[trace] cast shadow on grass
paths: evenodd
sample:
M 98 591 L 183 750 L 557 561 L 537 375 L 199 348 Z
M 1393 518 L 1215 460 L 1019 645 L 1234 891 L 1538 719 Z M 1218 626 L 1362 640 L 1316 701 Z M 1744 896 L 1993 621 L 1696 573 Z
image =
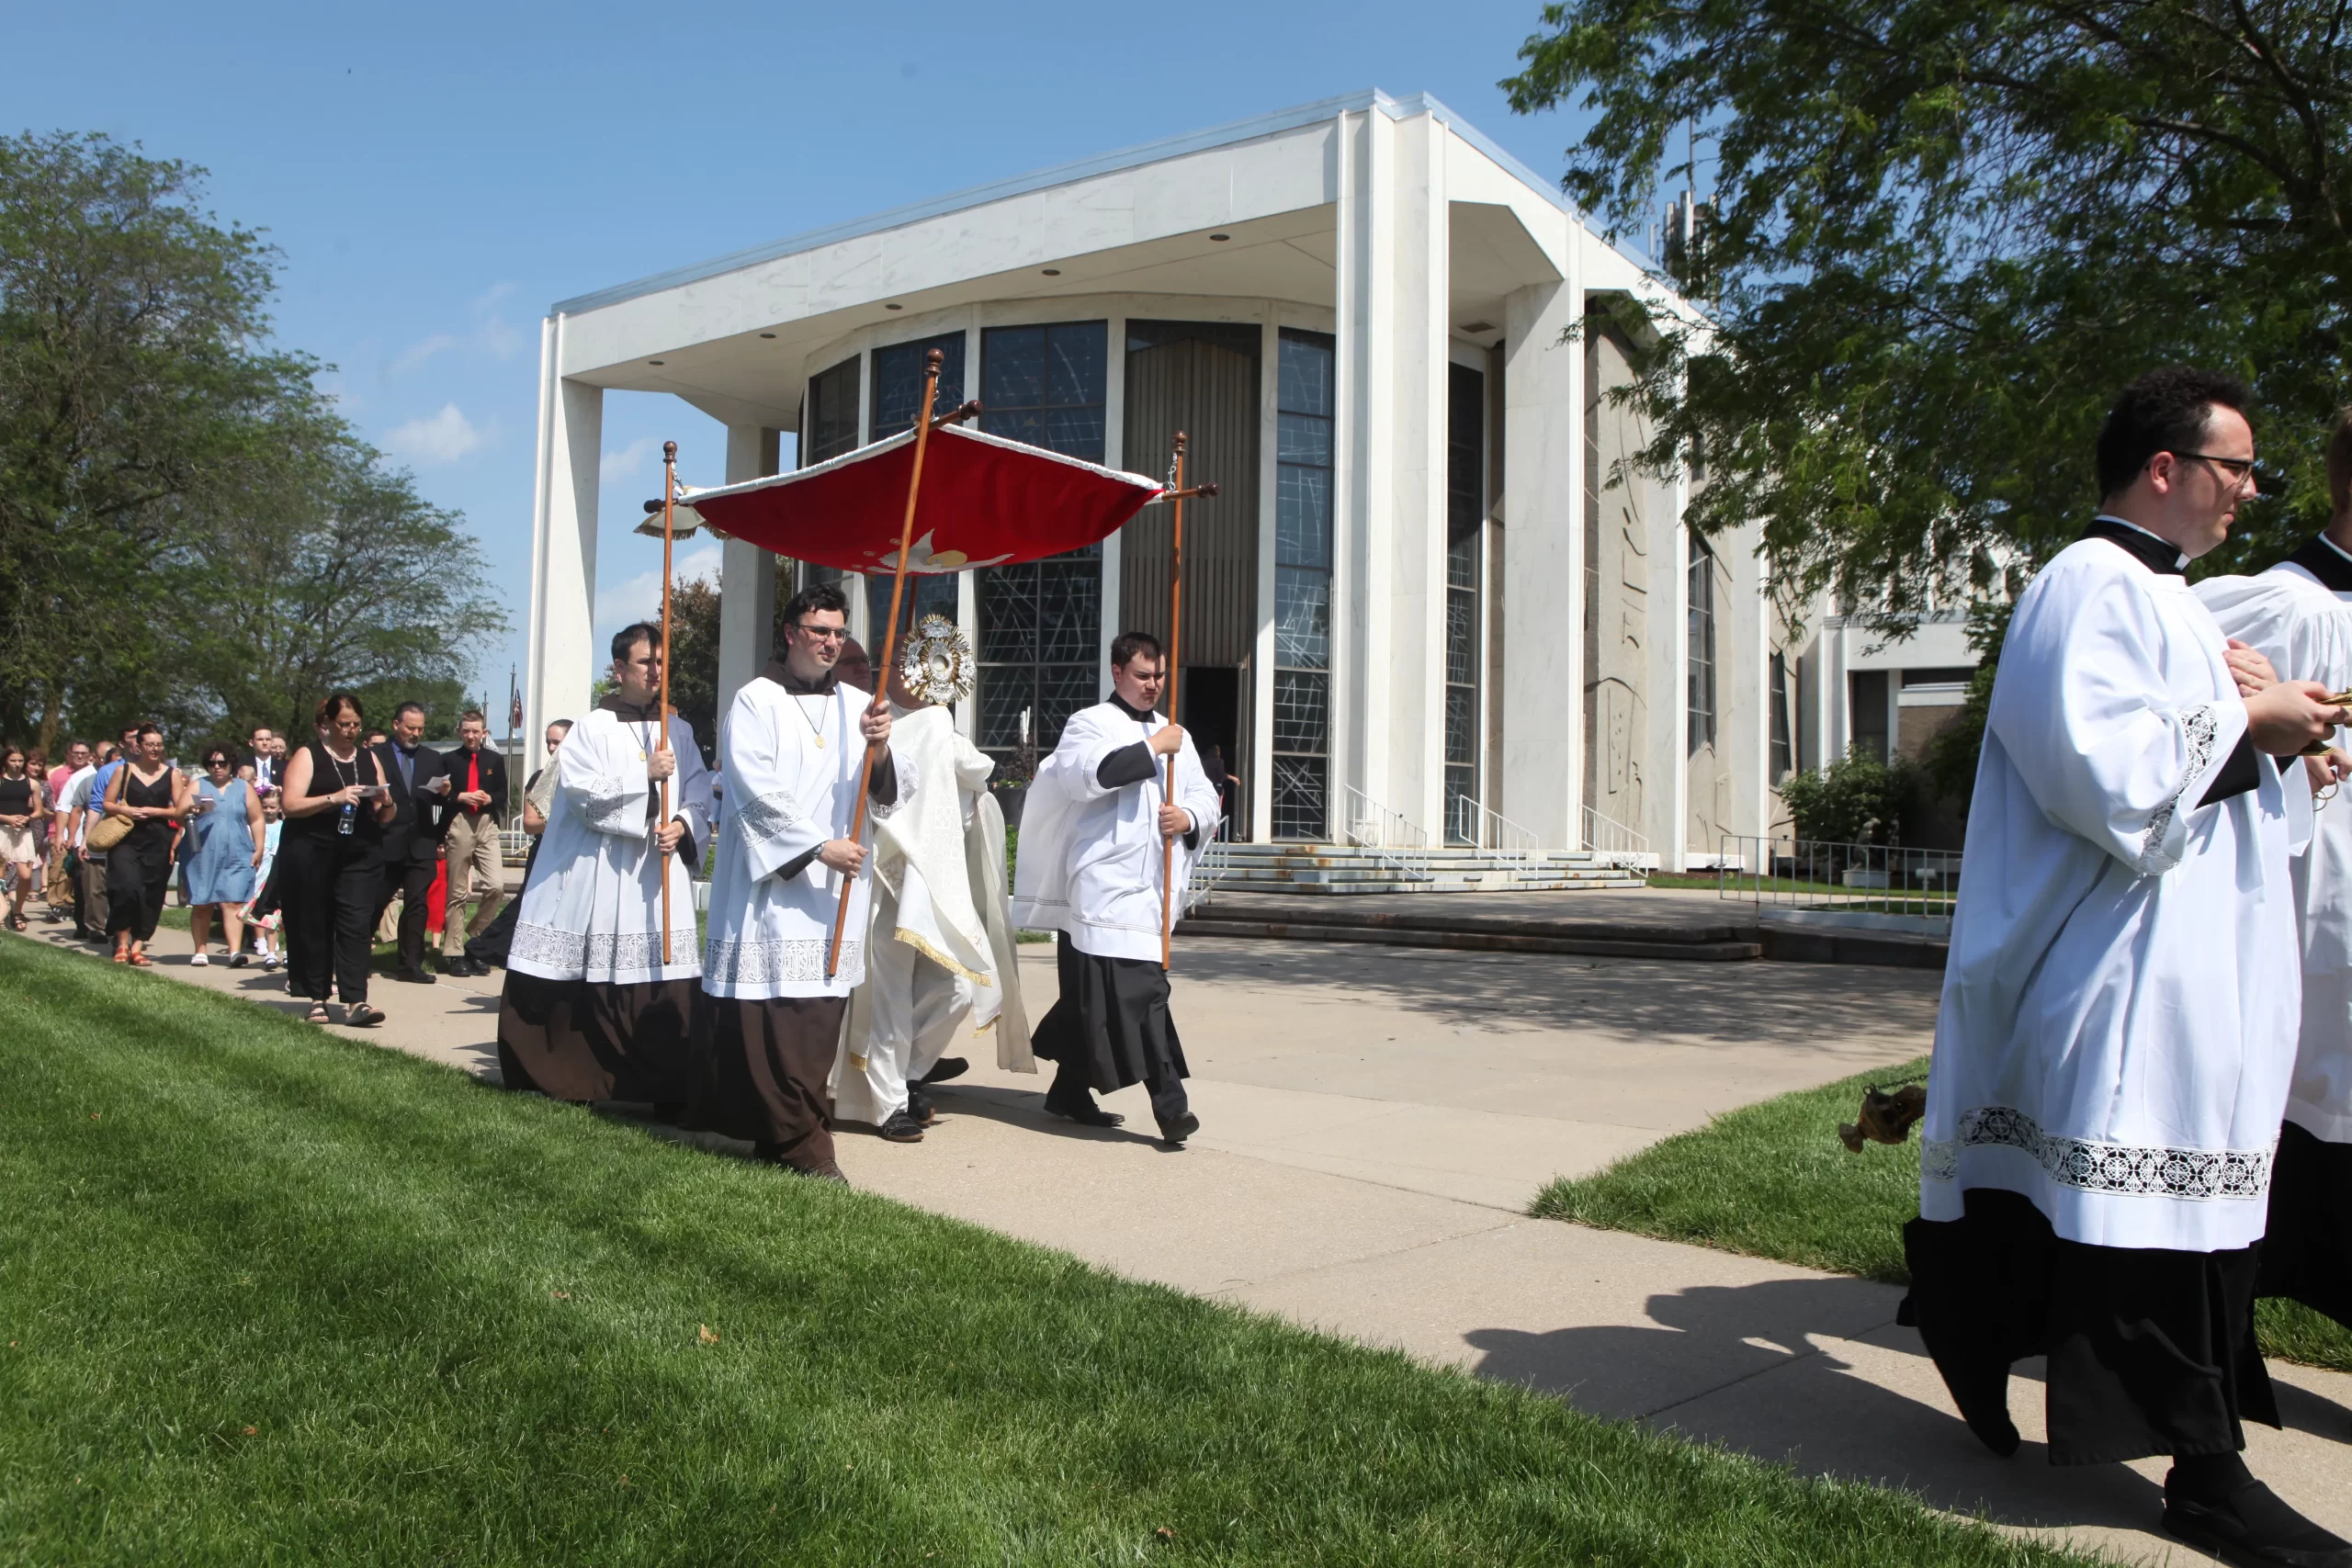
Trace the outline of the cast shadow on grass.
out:
M 1940 976 L 1929 972 L 1844 965 L 1742 962 L 1657 961 L 1200 937 L 1180 942 L 1175 950 L 1175 977 L 1185 983 L 1235 982 L 1306 990 L 1333 988 L 1421 1017 L 1458 1025 L 1573 1031 L 1639 1040 L 1659 1036 L 1803 1050 L 1881 1034 L 1904 1050 L 1922 1049 L 1932 1030 Z
M 1915 1332 L 1892 1322 L 1901 1291 L 1862 1280 L 1781 1280 L 1653 1294 L 1645 1307 L 1655 1326 L 1596 1326 L 1535 1333 L 1497 1328 L 1464 1337 L 1482 1354 L 1476 1374 L 1554 1393 L 1595 1414 L 1634 1419 L 1792 1467 L 1802 1474 L 1866 1482 L 1913 1492 L 1935 1507 L 2029 1528 L 2081 1526 L 2149 1530 L 2161 1506 L 2161 1486 L 2124 1465 L 2053 1468 L 2041 1442 L 2029 1441 L 2008 1461 L 1993 1456 L 1950 1411 L 1887 1387 L 1884 1366 L 1859 1366 L 1826 1341 L 1859 1341 L 1885 1360 L 1917 1359 L 1905 1382 L 1935 1380 Z M 2040 1404 L 2041 1363 L 2020 1362 L 2011 1382 L 2011 1410 L 2022 1417 Z

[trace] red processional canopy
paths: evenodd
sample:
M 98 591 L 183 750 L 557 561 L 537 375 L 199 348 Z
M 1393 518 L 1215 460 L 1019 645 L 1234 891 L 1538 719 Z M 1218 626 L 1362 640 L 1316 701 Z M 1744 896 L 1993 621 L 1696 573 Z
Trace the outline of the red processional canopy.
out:
M 944 573 L 1057 556 L 1102 540 L 1163 492 L 1159 482 L 958 425 L 935 427 L 927 445 L 906 570 L 917 573 Z M 896 567 L 915 455 L 915 433 L 911 430 L 809 468 L 740 484 L 698 491 L 681 490 L 676 520 L 681 530 L 698 523 L 793 559 L 859 573 L 890 573 Z

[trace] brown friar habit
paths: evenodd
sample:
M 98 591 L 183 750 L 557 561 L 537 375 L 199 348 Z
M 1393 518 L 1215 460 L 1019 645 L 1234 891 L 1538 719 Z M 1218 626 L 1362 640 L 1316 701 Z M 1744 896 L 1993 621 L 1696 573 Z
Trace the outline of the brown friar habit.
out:
M 505 1084 L 572 1102 L 609 1100 L 649 1104 L 673 1119 L 686 1101 L 691 1027 L 698 994 L 695 933 L 690 912 L 673 940 L 673 965 L 688 972 L 628 982 L 598 977 L 551 978 L 509 967 L 503 992 L 498 1035 L 499 1064 Z M 613 876 L 608 846 L 634 843 L 586 828 L 582 805 L 559 789 L 541 848 L 528 873 L 511 964 L 532 949 L 537 921 L 568 923 L 604 903 L 604 897 L 570 897 L 560 885 L 566 876 Z M 565 740 L 581 748 L 567 776 L 595 784 L 612 766 L 635 770 L 633 783 L 643 784 L 642 741 L 660 720 L 658 703 L 630 704 L 615 693 Z M 708 780 L 688 727 L 672 718 L 671 739 L 679 765 L 673 785 L 673 814 L 688 825 L 677 856 L 688 866 L 699 863 L 698 841 L 707 841 L 710 811 Z M 644 943 L 643 965 L 659 966 L 658 942 L 637 933 L 588 930 L 584 948 L 592 964 L 609 950 Z M 659 825 L 660 789 L 646 787 L 646 843 Z M 599 890 L 624 901 L 646 897 L 633 874 L 617 889 Z M 571 935 L 567 931 L 537 938 L 539 947 L 552 948 Z M 617 723 L 616 744 L 599 754 L 596 743 Z M 593 793 L 585 811 L 598 809 Z
M 849 996 L 793 996 L 756 998 L 696 995 L 686 1126 L 752 1143 L 759 1156 L 806 1172 L 831 1169 L 835 1160 L 826 1086 L 837 1050 Z M 789 675 L 782 660 L 772 660 L 763 673 L 790 697 L 834 694 L 838 680 L 832 671 L 812 683 Z M 896 769 L 887 750 L 875 762 L 866 795 L 874 804 L 888 807 L 897 800 Z M 784 863 L 774 874 L 787 883 L 806 873 L 819 852 L 812 850 Z M 746 803 L 734 799 L 732 777 L 723 833 L 741 831 L 734 815 Z

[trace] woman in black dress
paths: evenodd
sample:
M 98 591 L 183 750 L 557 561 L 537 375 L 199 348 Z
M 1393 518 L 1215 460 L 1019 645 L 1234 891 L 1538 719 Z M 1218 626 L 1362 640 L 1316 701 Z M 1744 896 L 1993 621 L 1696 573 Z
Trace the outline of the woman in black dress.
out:
M 301 747 L 287 762 L 282 798 L 284 820 L 276 878 L 283 916 L 290 992 L 311 998 L 309 1021 L 327 1023 L 330 984 L 345 1004 L 346 1025 L 365 1027 L 380 1023 L 385 1015 L 367 1001 L 380 872 L 379 852 L 384 825 L 396 811 L 378 754 L 358 745 L 366 720 L 357 697 L 339 692 L 320 704 L 314 718 L 318 739 Z
M 133 754 L 110 778 L 104 801 L 105 814 L 131 823 L 130 834 L 108 852 L 107 863 L 107 929 L 115 962 L 147 966 L 146 943 L 152 939 L 164 904 L 178 823 L 185 814 L 191 788 L 165 758 L 163 733 L 151 724 L 138 727 Z

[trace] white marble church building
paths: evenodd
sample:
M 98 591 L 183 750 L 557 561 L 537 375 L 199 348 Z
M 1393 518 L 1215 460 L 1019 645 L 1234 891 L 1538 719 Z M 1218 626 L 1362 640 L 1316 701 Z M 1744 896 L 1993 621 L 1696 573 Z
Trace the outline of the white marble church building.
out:
M 727 425 L 726 481 L 831 457 L 911 423 L 924 351 L 944 350 L 943 406 L 978 396 L 985 428 L 1139 473 L 1164 474 L 1173 431 L 1191 434 L 1193 477 L 1222 483 L 1221 496 L 1189 512 L 1182 720 L 1244 780 L 1237 839 L 1333 842 L 1369 819 L 1442 841 L 1645 849 L 1669 868 L 1712 862 L 1724 835 L 1767 831 L 1776 802 L 1768 786 L 1798 758 L 1796 676 L 1763 594 L 1752 540 L 1694 541 L 1680 525 L 1683 484 L 1609 485 L 1609 467 L 1638 435 L 1603 394 L 1626 373 L 1623 345 L 1601 333 L 1566 336 L 1608 294 L 1657 291 L 1641 266 L 1600 240 L 1555 189 L 1434 100 L 1369 91 L 1012 179 L 560 302 L 545 322 L 526 732 L 582 708 L 603 652 L 591 645 L 602 398 L 607 389 L 672 393 Z M 1065 715 L 1107 694 L 1106 645 L 1123 628 L 1166 632 L 1166 509 L 1153 507 L 1098 550 L 926 581 L 924 604 L 957 615 L 979 649 L 981 685 L 959 716 L 983 748 L 1010 758 L 1025 711 L 1050 745 Z M 772 557 L 733 542 L 724 550 L 722 704 L 767 658 L 779 581 Z M 689 481 L 719 482 L 716 461 L 684 466 Z

